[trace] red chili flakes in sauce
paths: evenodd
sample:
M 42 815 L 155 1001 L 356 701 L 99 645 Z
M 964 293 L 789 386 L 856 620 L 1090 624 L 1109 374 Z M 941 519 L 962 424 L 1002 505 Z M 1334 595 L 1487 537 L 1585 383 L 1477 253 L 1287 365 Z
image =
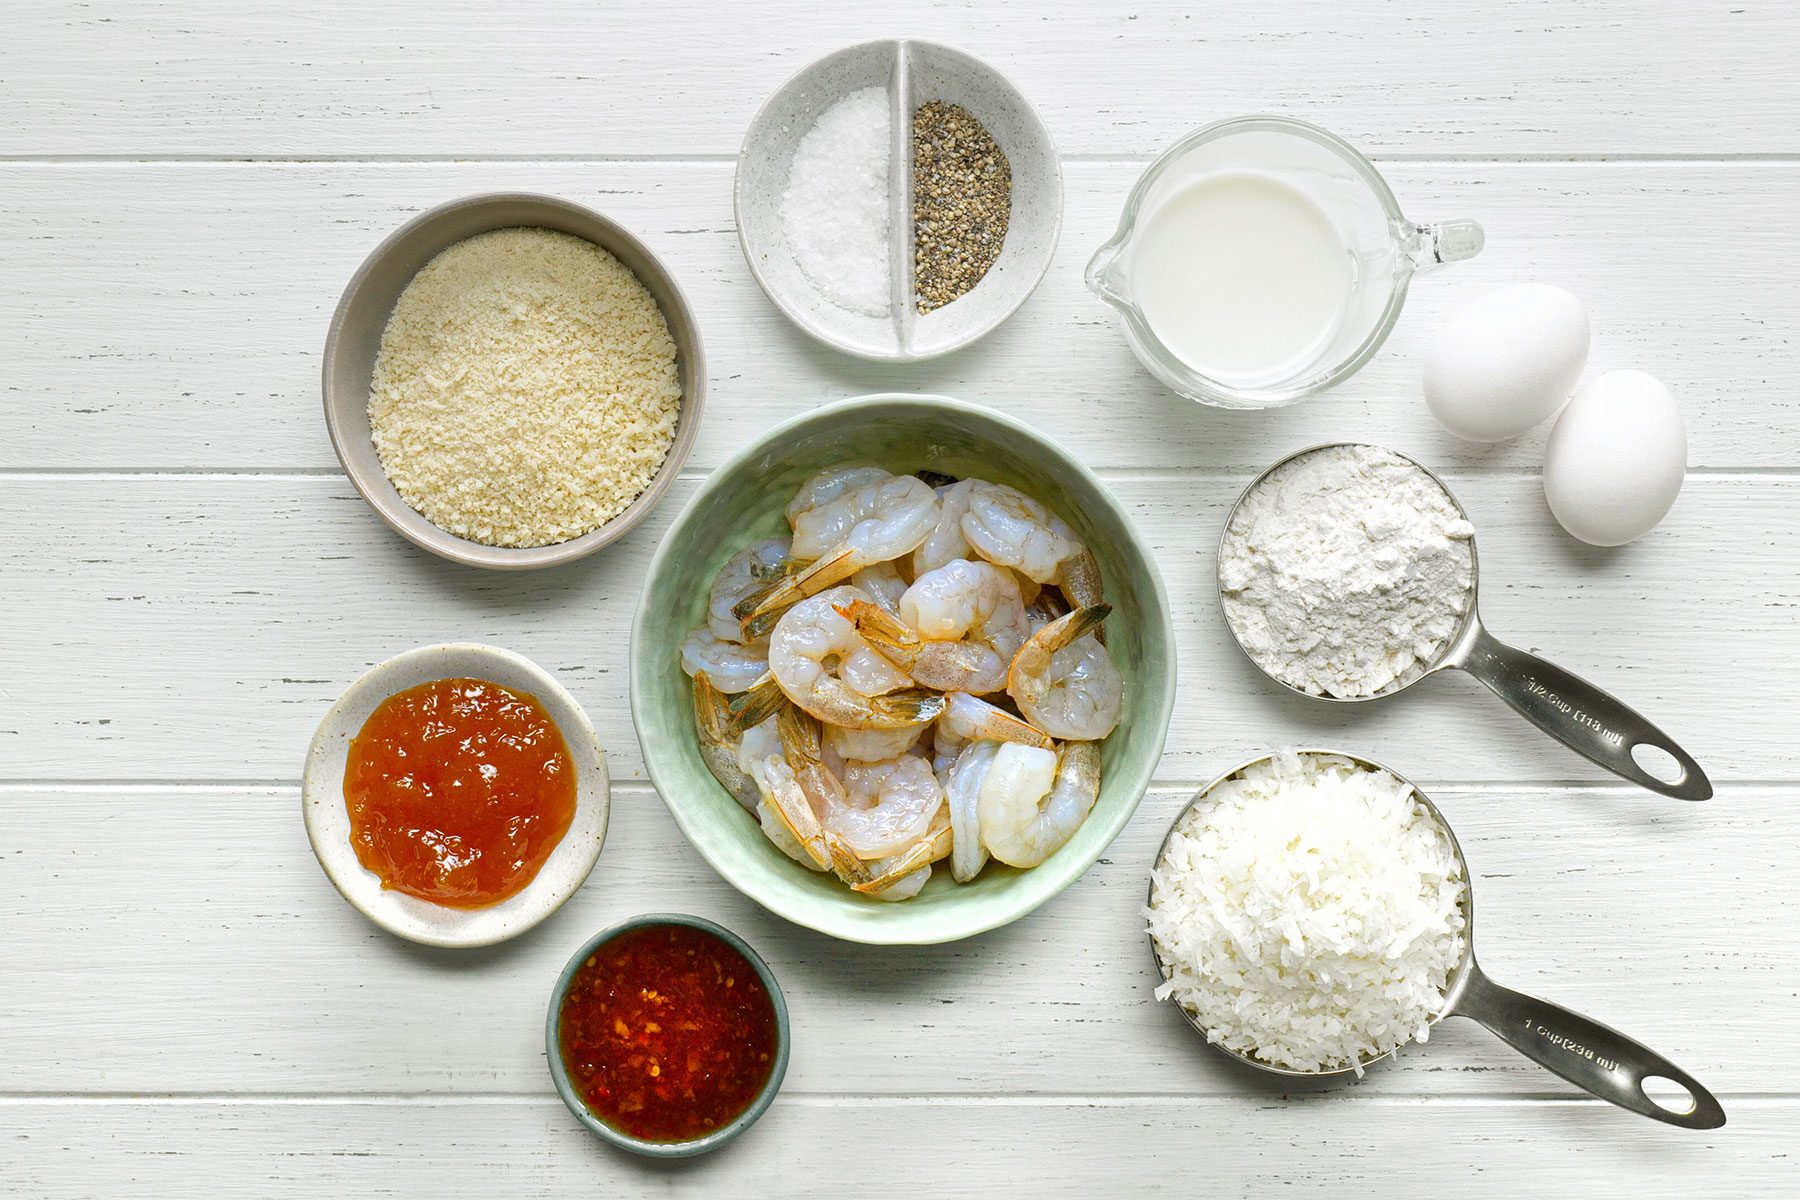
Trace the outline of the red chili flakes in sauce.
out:
M 494 904 L 518 893 L 530 883 L 570 827 L 576 808 L 576 769 L 558 726 L 532 695 L 477 678 L 435 680 L 391 695 L 376 707 L 350 745 L 344 783 L 353 847 L 361 864 L 380 878 L 383 886 L 448 907 L 471 908 Z
M 629 1135 L 645 1141 L 676 1142 L 699 1138 L 725 1125 L 748 1108 L 770 1078 L 776 1053 L 777 1026 L 774 1006 L 755 969 L 730 945 L 704 930 L 670 924 L 629 930 L 598 948 L 575 972 L 559 1012 L 559 1038 L 564 1066 L 575 1089 L 594 1116 Z

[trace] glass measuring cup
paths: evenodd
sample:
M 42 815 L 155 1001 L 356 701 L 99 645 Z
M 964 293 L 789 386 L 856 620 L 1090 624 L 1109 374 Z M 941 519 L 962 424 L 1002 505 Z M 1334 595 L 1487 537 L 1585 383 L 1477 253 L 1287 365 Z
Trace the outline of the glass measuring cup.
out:
M 1443 1010 L 1429 1023 L 1434 1026 L 1450 1015 L 1475 1020 L 1526 1057 L 1599 1098 L 1639 1114 L 1683 1128 L 1713 1130 L 1727 1121 L 1719 1102 L 1691 1076 L 1664 1057 L 1626 1035 L 1564 1007 L 1499 985 L 1484 974 L 1474 956 L 1474 909 L 1472 880 L 1463 852 L 1448 822 L 1425 794 L 1402 775 L 1373 760 L 1333 749 L 1299 748 L 1297 754 L 1335 757 L 1392 775 L 1408 788 L 1448 839 L 1464 880 L 1462 957 L 1449 980 Z M 1326 1078 L 1347 1074 L 1394 1055 L 1395 1050 L 1334 1069 L 1308 1071 L 1284 1067 L 1210 1041 L 1215 1049 L 1259 1070 L 1290 1077 Z M 1172 838 L 1194 809 L 1219 785 L 1276 755 L 1266 754 L 1237 765 L 1208 783 L 1176 816 L 1157 853 L 1155 868 L 1162 867 Z M 1687 1108 L 1672 1108 L 1646 1093 L 1646 1080 L 1668 1080 L 1688 1092 Z M 1151 938 L 1151 954 L 1164 981 L 1174 973 Z M 1204 1037 L 1207 1032 L 1199 1017 L 1177 1002 L 1184 1019 Z M 1147 901 L 1155 900 L 1153 883 Z
M 1481 226 L 1465 219 L 1421 226 L 1406 220 L 1385 180 L 1362 154 L 1334 134 L 1302 121 L 1270 116 L 1250 116 L 1218 122 L 1186 135 L 1151 164 L 1130 192 L 1116 233 L 1095 253 L 1084 273 L 1088 288 L 1122 315 L 1128 344 L 1147 370 L 1180 395 L 1221 408 L 1250 409 L 1283 406 L 1339 383 L 1362 367 L 1383 344 L 1400 314 L 1412 275 L 1437 265 L 1475 256 L 1485 243 Z M 1286 184 L 1317 206 L 1335 228 L 1349 258 L 1350 288 L 1332 331 L 1300 360 L 1284 363 L 1276 375 L 1251 382 L 1219 380 L 1186 363 L 1155 332 L 1134 291 L 1134 252 L 1144 220 L 1177 190 L 1199 178 L 1227 171 L 1251 171 Z
M 1487 632 L 1478 615 L 1479 562 L 1474 536 L 1470 536 L 1470 581 L 1460 626 L 1429 665 L 1415 677 L 1368 696 L 1353 697 L 1318 695 L 1295 687 L 1271 673 L 1250 652 L 1226 612 L 1226 624 L 1238 646 L 1260 672 L 1297 694 L 1337 703 L 1354 703 L 1391 696 L 1425 677 L 1447 669 L 1466 670 L 1538 728 L 1607 770 L 1660 794 L 1691 801 L 1710 800 L 1713 788 L 1696 761 L 1643 716 L 1600 688 L 1534 654 L 1502 642 Z M 1247 497 L 1278 469 L 1307 455 L 1336 447 L 1360 445 L 1346 442 L 1309 446 L 1276 462 L 1259 474 L 1242 492 L 1227 515 L 1219 544 L 1217 574 L 1224 564 L 1226 542 L 1234 519 Z M 1638 747 L 1648 747 L 1670 758 L 1680 773 L 1670 779 L 1646 769 L 1634 755 Z M 1416 460 L 1386 448 L 1363 443 L 1412 465 L 1436 484 L 1460 518 L 1467 520 L 1466 512 L 1440 478 Z M 1226 588 L 1221 574 L 1217 584 L 1222 611 Z

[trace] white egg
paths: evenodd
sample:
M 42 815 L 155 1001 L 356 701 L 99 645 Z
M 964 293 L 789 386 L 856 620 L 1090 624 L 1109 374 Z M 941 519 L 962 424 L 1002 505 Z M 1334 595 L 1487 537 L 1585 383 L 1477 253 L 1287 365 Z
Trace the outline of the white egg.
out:
M 1634 369 L 1606 373 L 1580 388 L 1549 433 L 1542 476 L 1546 498 L 1553 515 L 1570 534 L 1588 543 L 1604 546 L 1621 545 L 1641 537 L 1659 523 L 1675 501 L 1684 480 L 1688 446 L 1682 419 L 1671 392 L 1651 375 Z
M 1430 411 L 1449 432 L 1472 441 L 1495 442 L 1521 434 L 1548 418 L 1569 397 L 1586 362 L 1590 340 L 1589 320 L 1579 299 L 1563 289 L 1543 284 L 1518 284 L 1494 291 L 1469 304 L 1441 330 L 1427 354 L 1424 371 L 1424 393 Z

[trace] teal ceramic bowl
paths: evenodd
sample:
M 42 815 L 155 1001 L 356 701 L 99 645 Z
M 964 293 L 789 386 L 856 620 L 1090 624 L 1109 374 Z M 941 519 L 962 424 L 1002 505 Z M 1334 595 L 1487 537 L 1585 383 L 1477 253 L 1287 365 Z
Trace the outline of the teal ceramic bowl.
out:
M 782 1084 L 789 1061 L 791 1040 L 790 1019 L 783 993 L 765 961 L 741 938 L 718 924 L 696 916 L 674 913 L 653 913 L 636 916 L 605 929 L 585 943 L 564 967 L 552 992 L 546 1022 L 546 1053 L 556 1090 L 567 1107 L 592 1133 L 627 1151 L 654 1158 L 685 1158 L 713 1151 L 740 1135 L 767 1110 Z M 777 1028 L 776 1056 L 768 1081 L 745 1111 L 726 1125 L 701 1138 L 678 1142 L 653 1142 L 633 1137 L 596 1117 L 579 1097 L 567 1074 L 561 1050 L 559 1020 L 563 1001 L 575 973 L 590 955 L 616 937 L 636 929 L 660 925 L 682 925 L 712 934 L 736 950 L 755 969 L 773 1005 Z
M 1130 819 L 1156 770 L 1172 711 L 1177 670 L 1168 601 L 1153 559 L 1115 497 L 1074 456 L 1029 426 L 994 411 L 940 396 L 880 394 L 824 406 L 776 427 L 709 476 L 665 537 L 649 568 L 635 622 L 631 653 L 631 711 L 650 777 L 684 834 L 725 880 L 772 911 L 796 923 L 848 940 L 886 944 L 936 943 L 959 939 L 1009 923 L 1058 894 L 1091 866 Z M 1071 841 L 1042 865 L 1023 871 L 992 862 L 974 882 L 957 884 L 941 869 L 918 897 L 898 903 L 867 899 L 785 857 L 705 767 L 697 748 L 690 682 L 680 669 L 678 648 L 685 634 L 702 623 L 711 582 L 726 560 L 745 544 L 787 532 L 784 508 L 803 480 L 827 465 L 850 460 L 872 461 L 898 473 L 927 469 L 1014 485 L 1045 503 L 1075 527 L 1099 560 L 1112 615 L 1106 625 L 1108 647 L 1125 679 L 1125 706 L 1120 725 L 1103 745 L 1102 789 L 1094 809 Z

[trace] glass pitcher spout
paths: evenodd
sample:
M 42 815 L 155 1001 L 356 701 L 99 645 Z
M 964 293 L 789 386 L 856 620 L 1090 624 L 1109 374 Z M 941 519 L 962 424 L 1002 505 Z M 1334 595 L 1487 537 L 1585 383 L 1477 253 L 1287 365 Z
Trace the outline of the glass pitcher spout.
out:
M 1423 272 L 1442 265 L 1472 258 L 1481 252 L 1485 244 L 1485 232 L 1479 223 L 1464 218 L 1435 223 L 1413 226 L 1405 241 L 1405 250 L 1415 272 Z
M 1127 274 L 1119 263 L 1125 244 L 1125 237 L 1121 233 L 1101 246 L 1089 261 L 1084 272 L 1084 282 L 1091 292 L 1107 303 L 1122 310 L 1129 310 L 1135 307 L 1130 295 Z

